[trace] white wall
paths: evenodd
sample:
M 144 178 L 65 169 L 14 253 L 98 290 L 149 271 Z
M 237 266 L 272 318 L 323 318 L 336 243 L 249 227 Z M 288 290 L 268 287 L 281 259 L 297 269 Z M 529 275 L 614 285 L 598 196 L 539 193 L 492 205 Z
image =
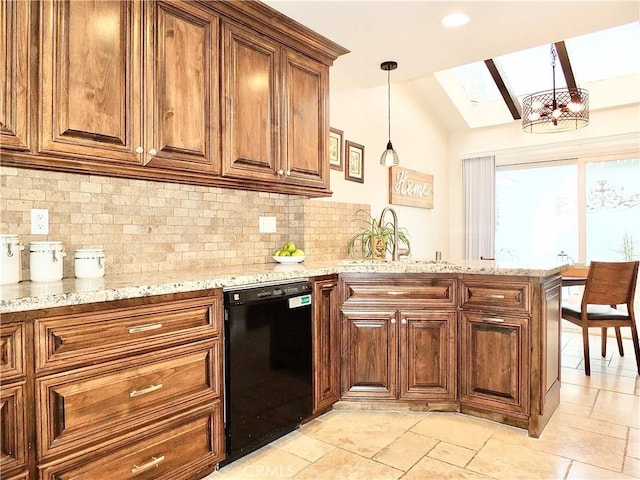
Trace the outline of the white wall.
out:
M 407 228 L 410 234 L 413 258 L 433 258 L 436 250 L 443 250 L 443 256 L 447 259 L 449 240 L 449 215 L 447 134 L 430 115 L 420 97 L 418 84 L 414 82 L 391 84 L 391 139 L 400 159 L 401 166 L 434 176 L 434 208 L 430 209 L 402 206 L 392 206 L 397 212 L 400 226 Z M 331 93 L 331 126 L 343 130 L 345 139 L 365 146 L 364 184 L 345 180 L 343 172 L 332 170 L 331 175 L 332 201 L 370 203 L 372 215 L 378 216 L 383 208 L 389 205 L 389 168 L 380 166 L 379 160 L 388 140 L 387 86 L 350 92 Z
M 498 165 L 594 156 L 627 154 L 634 156 L 640 156 L 640 105 L 634 104 L 614 109 L 590 111 L 590 125 L 576 131 L 542 134 L 522 133 L 520 121 L 496 127 L 477 129 L 470 131 L 452 133 L 448 140 L 450 217 L 449 226 L 450 240 L 449 249 L 454 257 L 462 257 L 464 253 L 464 218 L 462 188 L 462 159 L 477 156 L 494 154 Z

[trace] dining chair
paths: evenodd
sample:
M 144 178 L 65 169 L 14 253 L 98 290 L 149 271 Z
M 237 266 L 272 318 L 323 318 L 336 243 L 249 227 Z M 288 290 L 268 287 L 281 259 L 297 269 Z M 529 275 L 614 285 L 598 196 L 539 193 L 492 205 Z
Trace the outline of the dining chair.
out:
M 634 308 L 634 297 L 640 261 L 618 262 L 596 262 L 592 261 L 589 268 L 582 299 L 580 305 L 562 304 L 562 318 L 582 327 L 585 373 L 588 377 L 590 373 L 589 340 L 588 331 L 590 327 L 601 327 L 601 356 L 606 357 L 607 327 L 614 327 L 620 356 L 624 356 L 620 327 L 630 327 L 635 354 L 637 370 L 640 376 L 640 350 Z

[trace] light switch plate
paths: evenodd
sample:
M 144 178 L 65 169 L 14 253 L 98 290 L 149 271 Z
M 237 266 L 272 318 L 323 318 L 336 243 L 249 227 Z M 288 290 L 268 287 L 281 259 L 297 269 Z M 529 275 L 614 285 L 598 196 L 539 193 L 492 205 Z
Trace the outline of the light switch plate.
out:
M 259 219 L 259 233 L 276 233 L 276 217 L 265 217 L 261 216 Z

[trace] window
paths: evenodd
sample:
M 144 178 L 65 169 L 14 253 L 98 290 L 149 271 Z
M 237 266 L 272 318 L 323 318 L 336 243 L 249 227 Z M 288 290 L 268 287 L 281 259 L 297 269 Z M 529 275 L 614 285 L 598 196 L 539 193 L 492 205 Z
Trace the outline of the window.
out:
M 557 260 L 562 251 L 575 262 L 588 263 L 592 260 L 611 260 L 640 259 L 640 158 L 618 160 L 600 161 L 574 160 L 498 167 L 496 173 L 496 258 L 500 260 L 539 261 L 545 262 Z

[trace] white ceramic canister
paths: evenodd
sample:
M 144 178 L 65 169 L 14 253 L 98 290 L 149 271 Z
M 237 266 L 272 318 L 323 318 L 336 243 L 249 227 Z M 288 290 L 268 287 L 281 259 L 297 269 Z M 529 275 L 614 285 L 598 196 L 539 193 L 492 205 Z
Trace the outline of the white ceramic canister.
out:
M 63 279 L 63 259 L 66 254 L 63 249 L 62 241 L 35 241 L 30 243 L 29 247 L 30 253 L 30 275 L 31 281 L 38 282 L 49 282 Z
M 22 267 L 22 253 L 24 246 L 20 244 L 20 236 L 16 234 L 0 234 L 0 285 L 13 284 L 21 281 Z
M 104 276 L 105 270 L 105 256 L 103 248 L 84 248 L 75 250 L 74 259 L 75 278 L 85 279 L 98 278 Z

